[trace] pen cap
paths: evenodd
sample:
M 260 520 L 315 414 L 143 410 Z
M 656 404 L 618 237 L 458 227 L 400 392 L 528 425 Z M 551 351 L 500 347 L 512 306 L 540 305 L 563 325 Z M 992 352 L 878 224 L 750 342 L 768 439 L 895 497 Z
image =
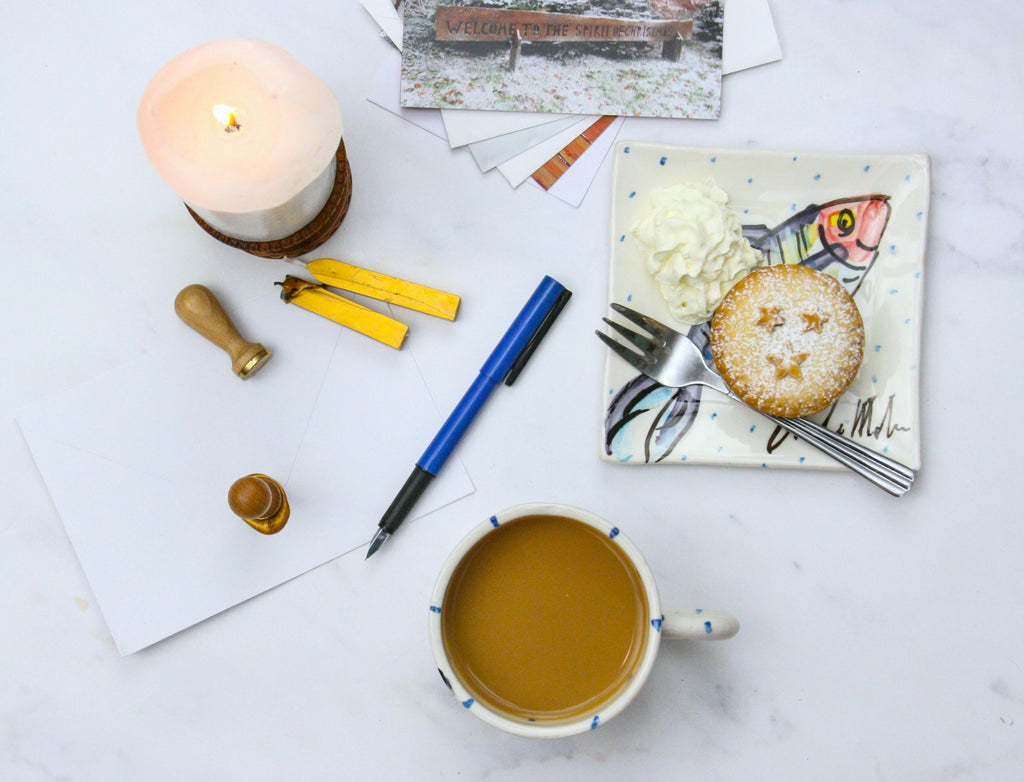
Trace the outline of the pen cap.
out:
M 536 334 L 541 333 L 541 328 L 550 325 L 549 317 L 556 306 L 565 302 L 563 294 L 569 292 L 561 284 L 549 276 L 545 276 L 506 332 L 504 336 L 488 358 L 481 369 L 481 374 L 498 383 L 504 382 L 510 371 Z M 535 347 L 535 343 L 531 348 L 530 354 Z

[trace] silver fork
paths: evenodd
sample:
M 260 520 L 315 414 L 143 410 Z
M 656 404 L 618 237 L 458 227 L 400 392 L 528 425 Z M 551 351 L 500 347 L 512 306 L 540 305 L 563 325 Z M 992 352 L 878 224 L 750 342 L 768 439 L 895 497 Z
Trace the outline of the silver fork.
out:
M 609 348 L 639 371 L 667 387 L 706 386 L 739 401 L 719 374 L 707 365 L 698 347 L 686 336 L 645 315 L 617 303 L 611 303 L 613 310 L 651 335 L 645 336 L 607 318 L 601 319 L 637 350 L 627 347 L 600 331 L 595 332 Z M 894 496 L 901 496 L 909 490 L 916 474 L 909 467 L 863 446 L 805 418 L 788 418 L 761 413 L 765 417 L 843 464 Z

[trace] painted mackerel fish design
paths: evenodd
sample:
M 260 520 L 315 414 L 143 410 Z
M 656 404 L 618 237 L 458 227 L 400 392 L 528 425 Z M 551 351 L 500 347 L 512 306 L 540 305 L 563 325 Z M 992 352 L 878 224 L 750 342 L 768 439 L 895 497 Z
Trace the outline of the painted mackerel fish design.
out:
M 762 225 L 744 225 L 743 233 L 753 247 L 761 251 L 768 266 L 783 263 L 804 265 L 834 276 L 854 296 L 878 257 L 880 243 L 891 214 L 889 195 L 873 194 L 835 200 L 807 207 L 773 228 Z M 640 457 L 647 463 L 659 462 L 668 457 L 693 424 L 700 406 L 702 387 L 668 388 L 641 374 L 629 381 L 611 400 L 605 418 L 605 452 L 623 462 Z M 709 325 L 705 323 L 690 328 L 687 335 L 696 342 L 710 363 Z M 645 432 L 643 454 L 635 454 L 629 447 L 626 432 L 641 426 Z

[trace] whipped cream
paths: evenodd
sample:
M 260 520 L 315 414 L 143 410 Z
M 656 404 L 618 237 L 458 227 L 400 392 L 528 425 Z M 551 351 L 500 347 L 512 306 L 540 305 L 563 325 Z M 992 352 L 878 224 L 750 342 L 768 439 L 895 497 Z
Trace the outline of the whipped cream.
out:
M 728 196 L 710 178 L 701 183 L 678 184 L 654 190 L 650 196 L 650 212 L 632 228 L 632 234 L 642 250 L 647 270 L 655 279 L 673 317 L 681 322 L 692 325 L 707 321 L 730 288 L 751 270 L 764 263 L 763 255 L 742 236 L 742 227 L 736 215 L 727 208 Z

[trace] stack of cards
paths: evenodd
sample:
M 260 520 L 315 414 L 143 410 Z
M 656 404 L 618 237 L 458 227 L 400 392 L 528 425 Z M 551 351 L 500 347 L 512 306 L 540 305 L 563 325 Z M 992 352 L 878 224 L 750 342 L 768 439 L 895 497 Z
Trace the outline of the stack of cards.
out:
M 514 188 L 527 182 L 574 206 L 579 206 L 626 117 L 670 117 L 714 120 L 720 115 L 722 75 L 780 59 L 781 52 L 767 0 L 623 0 L 621 13 L 568 14 L 542 10 L 522 11 L 511 1 L 507 8 L 454 5 L 462 0 L 406 0 L 395 7 L 394 0 L 360 0 L 395 47 L 381 67 L 369 100 L 448 141 L 450 148 L 467 148 L 483 173 L 496 169 Z

